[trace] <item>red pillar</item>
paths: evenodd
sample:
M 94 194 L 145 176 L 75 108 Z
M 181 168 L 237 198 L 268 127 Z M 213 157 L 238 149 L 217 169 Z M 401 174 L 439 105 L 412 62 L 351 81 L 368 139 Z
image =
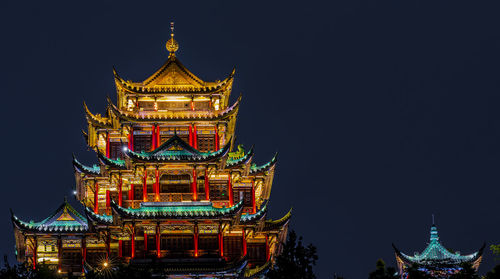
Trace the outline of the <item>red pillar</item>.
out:
M 192 146 L 193 146 L 193 138 L 192 125 L 190 125 L 189 128 L 189 145 Z
M 197 130 L 196 125 L 193 125 L 194 129 L 193 127 L 193 147 L 196 149 L 198 149 L 197 142 Z
M 192 184 L 192 188 L 193 200 L 196 201 L 197 199 L 197 182 L 196 165 L 193 169 L 192 175 L 193 179 Z
M 97 214 L 98 214 L 98 206 L 99 208 L 98 198 L 99 186 L 97 181 L 95 181 L 95 185 L 94 198 L 94 213 Z
M 160 258 L 161 257 L 160 242 L 160 227 L 158 224 L 156 227 L 156 246 L 157 258 Z
M 110 206 L 110 190 L 106 190 L 106 207 L 108 208 L 106 208 L 107 210 Z
M 215 151 L 218 151 L 219 149 L 219 137 L 217 125 L 215 127 Z
M 128 198 L 130 201 L 134 200 L 134 184 L 131 184 L 130 187 L 128 194 Z
M 131 243 L 131 258 L 134 258 L 135 256 L 135 228 L 136 227 L 132 226 Z
M 269 238 L 267 234 L 266 235 L 266 260 L 269 261 L 270 257 L 269 241 Z
M 84 236 L 82 239 L 82 272 L 84 272 L 84 265 L 86 261 L 86 255 L 87 251 L 86 244 L 86 240 Z
M 119 206 L 122 206 L 123 197 L 122 188 L 123 180 L 122 182 L 121 174 L 119 175 L 118 192 L 118 196 L 119 194 L 118 200 Z
M 119 257 L 120 257 L 124 256 L 122 254 L 122 240 L 119 240 L 118 243 L 119 253 Z
M 159 172 L 158 168 L 156 168 L 155 173 L 155 201 L 159 202 L 160 201 L 159 182 Z
M 193 98 L 191 101 L 191 110 L 194 111 L 195 110 Z
M 219 247 L 220 257 L 224 257 L 224 244 L 223 239 L 222 224 L 219 224 L 218 238 L 219 240 Z
M 128 138 L 128 149 L 133 151 L 133 145 L 134 147 L 133 141 L 134 137 L 133 136 L 133 127 L 130 127 L 130 130 Z
M 242 241 L 243 251 L 243 255 L 244 257 L 247 253 L 247 248 L 246 237 L 245 228 L 243 228 L 242 233 Z
M 148 250 L 147 241 L 148 237 L 146 232 L 144 232 L 144 257 L 148 256 L 147 255 Z
M 110 155 L 110 141 L 109 134 L 110 133 L 106 132 L 106 157 L 108 157 L 109 159 Z
M 36 269 L 37 265 L 37 252 L 38 242 L 36 237 L 34 237 L 33 244 L 33 259 L 32 257 L 33 263 L 33 269 Z
M 229 172 L 228 181 L 228 191 L 229 201 L 229 205 L 232 206 L 234 205 L 234 201 L 233 194 L 231 178 L 231 174 Z
M 156 148 L 156 127 L 154 123 L 152 126 L 152 137 L 151 150 L 155 150 Z
M 209 183 L 208 172 L 206 168 L 205 171 L 205 178 L 204 182 L 205 190 L 205 196 L 206 200 L 210 200 L 209 189 Z
M 161 141 L 160 128 L 158 124 L 156 127 L 156 148 L 157 148 L 161 145 Z
M 62 241 L 60 237 L 59 236 L 57 240 L 58 256 L 58 270 L 61 270 L 62 264 Z
M 252 195 L 252 214 L 255 214 L 256 212 L 256 208 L 255 193 L 255 189 L 254 180 L 252 180 L 252 187 L 251 191 Z
M 147 202 L 147 196 L 148 198 L 147 193 L 147 169 L 144 169 L 143 187 L 143 201 L 146 202 Z
M 199 225 L 195 224 L 194 229 L 194 257 L 198 258 L 197 257 L 199 256 L 198 245 L 199 237 L 198 226 Z
M 110 257 L 110 246 L 111 238 L 110 233 L 108 230 L 108 235 L 106 241 L 106 261 L 108 261 Z

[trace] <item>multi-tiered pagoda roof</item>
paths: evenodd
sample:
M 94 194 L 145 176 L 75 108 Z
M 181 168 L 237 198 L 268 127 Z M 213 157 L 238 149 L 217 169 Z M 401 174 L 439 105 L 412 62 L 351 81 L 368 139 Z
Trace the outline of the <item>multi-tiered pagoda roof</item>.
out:
M 416 253 L 412 256 L 406 254 L 402 252 L 393 244 L 397 262 L 403 277 L 406 278 L 407 274 L 406 270 L 411 266 L 415 266 L 421 270 L 426 272 L 434 278 L 447 278 L 452 274 L 460 270 L 465 263 L 471 264 L 473 267 L 477 269 L 482 259 L 482 255 L 485 245 L 484 245 L 476 252 L 466 255 L 461 255 L 460 252 L 452 252 L 444 247 L 439 240 L 437 227 L 433 224 L 430 231 L 430 241 L 425 249 L 420 253 Z
M 88 165 L 73 157 L 76 185 L 75 196 L 84 207 L 84 214 L 80 214 L 66 202 L 52 215 L 40 222 L 26 222 L 12 215 L 15 231 L 18 260 L 30 263 L 35 268 L 39 262 L 50 263 L 62 273 L 84 273 L 86 268 L 97 269 L 107 265 L 114 259 L 136 266 L 147 266 L 169 278 L 260 278 L 270 268 L 286 237 L 291 211 L 278 220 L 267 219 L 267 215 L 277 156 L 260 166 L 254 163 L 255 154 L 253 146 L 246 151 L 241 144 L 235 148 L 235 130 L 241 95 L 231 105 L 230 98 L 235 70 L 221 81 L 206 82 L 191 72 L 179 61 L 176 55 L 179 45 L 172 34 L 166 45 L 169 52 L 167 60 L 157 71 L 141 82 L 128 81 L 113 70 L 117 94 L 116 104 L 108 97 L 105 114 L 93 113 L 84 102 L 84 109 L 88 127 L 83 133 L 89 147 L 96 154 L 97 163 Z

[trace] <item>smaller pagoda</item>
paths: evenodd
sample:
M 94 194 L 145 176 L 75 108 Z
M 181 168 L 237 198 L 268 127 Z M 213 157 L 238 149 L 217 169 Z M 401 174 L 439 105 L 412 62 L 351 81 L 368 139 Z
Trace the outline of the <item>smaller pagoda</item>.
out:
M 392 245 L 395 251 L 396 260 L 398 265 L 399 271 L 402 279 L 408 278 L 408 269 L 413 266 L 417 266 L 419 270 L 424 272 L 432 278 L 443 279 L 448 278 L 461 270 L 464 263 L 469 263 L 477 270 L 481 262 L 485 244 L 476 252 L 466 255 L 461 255 L 460 252 L 452 252 L 445 248 L 439 240 L 437 227 L 433 224 L 430 231 L 430 241 L 429 243 L 422 253 L 415 253 L 414 256 L 410 256 L 399 251 L 394 244 Z

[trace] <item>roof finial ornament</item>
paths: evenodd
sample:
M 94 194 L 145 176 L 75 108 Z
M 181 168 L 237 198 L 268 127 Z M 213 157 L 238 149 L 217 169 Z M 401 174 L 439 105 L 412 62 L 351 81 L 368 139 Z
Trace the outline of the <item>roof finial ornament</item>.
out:
M 432 225 L 435 225 L 434 213 L 433 215 L 432 213 Z
M 171 34 L 171 38 L 167 41 L 166 46 L 166 48 L 169 52 L 169 58 L 175 56 L 175 52 L 178 50 L 179 46 L 179 45 L 175 39 L 174 38 L 174 22 L 171 22 L 170 24 Z

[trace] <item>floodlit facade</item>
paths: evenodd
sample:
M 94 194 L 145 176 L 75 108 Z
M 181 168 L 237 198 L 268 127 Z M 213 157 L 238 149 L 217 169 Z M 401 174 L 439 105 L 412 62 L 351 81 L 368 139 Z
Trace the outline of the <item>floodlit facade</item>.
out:
M 181 64 L 176 55 L 179 45 L 175 39 L 172 25 L 172 34 L 166 45 L 169 55 L 163 66 L 142 82 L 134 82 L 123 79 L 114 71 L 117 96 L 116 104 L 109 99 L 105 115 L 95 114 L 84 104 L 88 128 L 84 133 L 87 144 L 98 156 L 98 164 L 88 166 L 73 157 L 76 182 L 75 195 L 85 208 L 81 214 L 65 201 L 51 216 L 39 222 L 25 222 L 12 213 L 18 260 L 36 266 L 41 263 L 49 264 L 62 273 L 84 274 L 86 270 L 93 268 L 105 268 L 119 262 L 149 267 L 166 278 L 257 278 L 265 273 L 280 250 L 281 243 L 285 240 L 291 211 L 276 221 L 266 218 L 276 162 L 276 155 L 266 163 L 258 166 L 253 163 L 254 151 L 234 144 L 236 122 L 241 96 L 231 105 L 230 97 L 235 71 L 221 81 L 207 82 L 200 79 Z

